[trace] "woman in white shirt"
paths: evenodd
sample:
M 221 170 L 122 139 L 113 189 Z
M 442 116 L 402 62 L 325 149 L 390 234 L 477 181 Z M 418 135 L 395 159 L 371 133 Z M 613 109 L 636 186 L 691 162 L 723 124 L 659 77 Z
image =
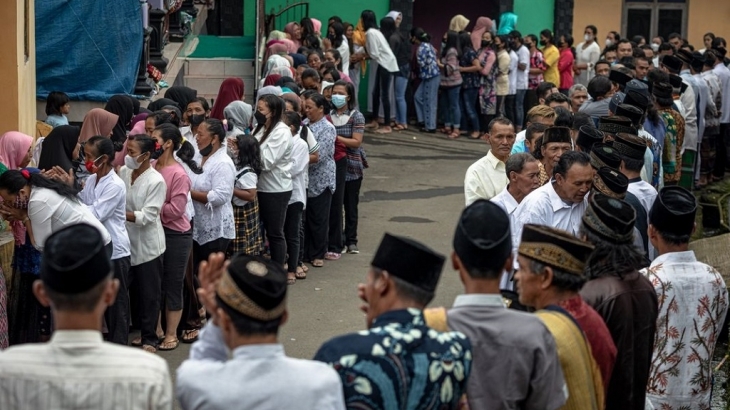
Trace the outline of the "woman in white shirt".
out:
M 113 142 L 108 138 L 100 136 L 95 136 L 87 141 L 84 148 L 85 160 L 85 167 L 91 175 L 87 178 L 83 190 L 79 193 L 79 197 L 92 213 L 105 227 L 111 236 L 113 249 L 111 258 L 114 269 L 115 278 L 119 280 L 119 289 L 114 304 L 108 307 L 104 317 L 109 331 L 108 340 L 126 346 L 128 342 L 130 307 L 128 286 L 131 257 L 130 243 L 126 225 L 126 188 L 124 183 L 114 170 L 113 162 L 115 158 L 115 152 Z M 73 177 L 68 182 L 73 183 Z
M 292 135 L 292 164 L 291 171 L 293 189 L 286 212 L 285 227 L 285 234 L 288 256 L 287 260 L 288 284 L 294 284 L 297 279 L 306 279 L 306 273 L 299 265 L 300 247 L 301 249 L 300 232 L 303 212 L 306 207 L 306 191 L 308 183 L 308 168 L 309 160 L 308 145 L 305 138 L 300 136 L 301 124 L 301 118 L 299 114 L 291 111 L 286 111 L 283 120 L 290 128 Z
M 283 266 L 285 261 L 287 251 L 284 233 L 284 227 L 287 208 L 292 194 L 291 158 L 292 152 L 292 136 L 289 127 L 281 121 L 284 110 L 284 104 L 281 98 L 273 95 L 265 95 L 257 102 L 257 109 L 254 115 L 258 124 L 254 132 L 254 137 L 259 141 L 262 163 L 262 171 L 259 177 L 257 189 L 260 215 L 268 239 L 272 260 Z
M 209 255 L 213 253 L 226 251 L 231 240 L 235 239 L 235 225 L 232 204 L 235 176 L 235 167 L 232 160 L 226 151 L 225 140 L 226 132 L 221 121 L 216 119 L 206 119 L 197 129 L 196 139 L 202 159 L 200 165 L 203 171 L 201 174 L 188 173 L 192 184 L 190 193 L 193 201 L 195 216 L 193 226 L 193 256 L 194 268 L 196 273 L 201 261 L 207 260 Z
M 131 247 L 130 285 L 134 285 L 137 290 L 139 305 L 139 320 L 141 331 L 141 345 L 147 352 L 156 352 L 160 337 L 156 333 L 156 329 L 161 300 L 161 284 L 163 268 L 163 255 L 166 249 L 166 242 L 160 216 L 163 205 L 165 201 L 167 188 L 163 176 L 151 166 L 150 160 L 155 148 L 155 140 L 145 135 L 136 135 L 127 140 L 127 153 L 124 166 L 120 168 L 119 175 L 124 182 L 127 191 L 126 200 L 126 218 Z

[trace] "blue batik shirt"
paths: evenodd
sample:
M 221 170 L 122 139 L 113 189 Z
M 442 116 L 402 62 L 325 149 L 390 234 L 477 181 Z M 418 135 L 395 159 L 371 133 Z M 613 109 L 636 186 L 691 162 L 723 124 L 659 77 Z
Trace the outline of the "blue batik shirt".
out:
M 460 398 L 465 392 L 472 361 L 471 344 L 464 334 L 457 332 L 439 332 L 426 326 L 421 310 L 411 308 L 387 312 L 377 317 L 369 330 L 337 337 L 325 343 L 313 358 L 329 364 L 338 372 L 342 380 L 347 409 L 399 410 L 404 409 L 457 409 Z

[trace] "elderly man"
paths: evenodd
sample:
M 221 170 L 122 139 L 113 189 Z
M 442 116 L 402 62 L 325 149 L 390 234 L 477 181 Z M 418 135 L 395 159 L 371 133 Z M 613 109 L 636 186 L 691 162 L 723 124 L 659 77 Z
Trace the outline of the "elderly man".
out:
M 539 181 L 541 186 L 549 182 L 553 174 L 553 169 L 557 164 L 562 155 L 572 149 L 572 139 L 569 127 L 560 127 L 556 126 L 547 128 L 544 133 L 540 147 L 540 161 L 539 165 L 540 169 Z
M 490 122 L 488 132 L 484 137 L 490 148 L 487 155 L 470 166 L 466 172 L 464 184 L 465 197 L 467 206 L 478 199 L 490 199 L 498 194 L 507 184 L 507 178 L 505 172 L 505 162 L 509 157 L 513 145 L 515 141 L 515 134 L 514 127 L 511 121 L 504 117 L 498 117 Z
M 662 330 L 656 333 L 647 390 L 647 398 L 655 409 L 710 408 L 710 399 L 713 379 L 711 362 L 716 344 L 728 309 L 728 292 L 722 276 L 713 267 L 697 261 L 694 253 L 688 247 L 691 234 L 694 230 L 697 205 L 695 197 L 686 189 L 679 187 L 665 187 L 660 192 L 650 212 L 649 237 L 659 254 L 649 268 L 642 270 L 654 286 L 659 302 L 657 328 Z
M 357 409 L 426 408 L 457 409 L 471 370 L 472 354 L 470 341 L 461 332 L 438 332 L 426 326 L 422 311 L 432 298 L 446 258 L 415 241 L 386 233 L 372 261 L 366 284 L 359 284 L 358 293 L 363 302 L 368 330 L 337 337 L 325 343 L 315 355 L 315 359 L 329 364 L 335 368 L 343 381 L 345 401 L 348 408 Z
M 508 215 L 512 215 L 519 204 L 526 196 L 539 187 L 539 170 L 538 161 L 531 154 L 525 153 L 520 153 L 511 156 L 506 163 L 506 173 L 509 183 L 500 193 L 490 200 L 500 206 Z
M 265 258 L 240 254 L 234 257 L 226 268 L 224 254 L 218 253 L 201 264 L 199 276 L 201 283 L 200 298 L 211 318 L 191 350 L 189 358 L 177 370 L 176 393 L 183 409 L 210 410 L 238 408 L 274 409 L 297 408 L 345 409 L 341 383 L 337 373 L 323 363 L 286 357 L 277 336 L 280 327 L 288 317 L 286 305 L 287 277 L 282 267 Z M 299 386 L 291 392 L 291 386 Z
M 600 316 L 582 300 L 578 292 L 585 282 L 584 270 L 585 262 L 593 248 L 566 232 L 546 226 L 527 224 L 522 232 L 518 254 L 519 268 L 515 276 L 520 302 L 537 310 L 537 315 L 545 324 L 555 339 L 568 390 L 568 399 L 564 409 L 602 409 L 604 405 L 605 387 L 601 374 L 607 371 L 609 377 L 612 366 L 611 353 L 605 358 L 603 352 L 596 352 L 589 343 L 592 334 L 596 340 L 602 338 L 602 346 L 613 347 L 612 353 L 615 358 L 615 350 L 608 331 Z M 595 359 L 596 355 L 607 361 L 602 363 Z
M 523 200 L 512 215 L 512 222 L 513 250 L 518 249 L 522 233 L 522 227 L 527 224 L 536 224 L 550 226 L 570 232 L 574 235 L 578 234 L 582 216 L 586 207 L 585 197 L 591 188 L 594 175 L 594 171 L 590 163 L 590 157 L 586 153 L 570 151 L 564 154 L 560 159 L 554 171 L 554 177 L 552 181 L 534 191 Z
M 581 236 L 595 247 L 587 263 L 585 271 L 588 281 L 580 291 L 582 298 L 597 311 L 605 321 L 617 349 L 617 359 L 608 387 L 606 409 L 644 410 L 644 405 L 658 310 L 656 295 L 651 284 L 639 271 L 645 264 L 645 258 L 633 246 L 635 213 L 632 207 L 622 200 L 596 193 L 589 201 L 589 205 L 582 219 Z
M 137 349 L 104 342 L 102 337 L 101 326 L 105 310 L 114 303 L 119 286 L 118 280 L 114 279 L 110 253 L 103 245 L 102 236 L 96 228 L 82 224 L 67 227 L 56 232 L 46 240 L 40 271 L 40 279 L 33 284 L 33 293 L 42 305 L 51 307 L 55 331 L 50 342 L 41 344 L 28 344 L 11 347 L 0 354 L 0 409 L 110 409 L 153 410 L 172 409 L 172 387 L 167 365 L 162 358 Z
M 428 324 L 437 330 L 455 329 L 467 335 L 477 349 L 473 351 L 475 369 L 468 380 L 467 393 L 469 407 L 474 409 L 519 408 L 529 408 L 550 410 L 560 408 L 566 400 L 564 379 L 554 340 L 547 328 L 535 315 L 508 309 L 500 293 L 500 278 L 504 269 L 510 269 L 512 264 L 509 219 L 502 209 L 490 202 L 480 200 L 467 207 L 462 213 L 453 238 L 454 251 L 451 257 L 453 268 L 457 270 L 466 293 L 457 297 L 452 308 L 447 311 L 443 308 L 429 309 L 425 312 Z
M 569 89 L 568 94 L 570 99 L 571 109 L 573 113 L 577 113 L 582 105 L 588 98 L 588 92 L 586 86 L 582 84 L 576 83 Z

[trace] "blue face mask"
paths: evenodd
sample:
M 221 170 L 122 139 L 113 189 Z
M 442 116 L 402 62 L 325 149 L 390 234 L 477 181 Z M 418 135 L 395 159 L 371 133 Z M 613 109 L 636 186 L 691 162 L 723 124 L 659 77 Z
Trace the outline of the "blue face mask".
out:
M 333 105 L 337 108 L 341 108 L 345 106 L 347 102 L 347 97 L 343 95 L 336 95 L 332 94 L 331 101 Z

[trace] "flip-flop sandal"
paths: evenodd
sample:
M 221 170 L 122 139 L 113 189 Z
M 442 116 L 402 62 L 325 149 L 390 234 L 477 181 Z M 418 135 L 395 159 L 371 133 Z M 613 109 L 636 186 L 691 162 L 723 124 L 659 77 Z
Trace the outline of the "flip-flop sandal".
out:
M 297 279 L 296 274 L 297 273 L 288 272 L 287 277 L 287 284 L 290 285 L 296 284 Z M 295 276 L 289 276 L 293 274 Z
M 164 342 L 164 341 L 159 345 L 158 350 L 163 351 L 171 351 L 176 349 L 179 345 L 179 338 L 178 340 L 177 338 L 172 341 Z
M 190 330 L 184 330 L 183 332 L 182 339 L 182 343 L 188 344 L 193 343 L 198 340 L 200 331 L 199 329 L 194 329 Z M 193 337 L 187 337 L 185 336 L 189 336 L 194 333 L 196 335 Z
M 338 260 L 341 258 L 341 254 L 339 253 L 331 252 L 327 252 L 325 255 L 325 259 L 328 260 Z
M 320 268 L 324 266 L 324 260 L 320 259 L 316 259 L 311 262 L 312 266 L 315 267 Z
M 297 269 L 295 276 L 297 280 L 303 280 L 307 278 L 307 274 L 303 270 Z
M 150 353 L 155 353 L 157 352 L 157 348 L 151 345 L 144 345 L 142 346 L 142 350 L 143 350 Z
M 460 136 L 458 132 L 453 132 L 447 136 L 447 138 L 452 139 L 458 139 Z
M 143 345 L 141 337 L 133 339 L 130 345 L 136 347 L 142 347 Z M 163 336 L 159 336 L 158 334 L 158 339 L 161 343 L 162 340 L 164 340 L 164 334 Z
M 310 270 L 309 269 L 306 265 L 300 265 L 299 268 L 301 268 L 302 271 L 306 273 Z

